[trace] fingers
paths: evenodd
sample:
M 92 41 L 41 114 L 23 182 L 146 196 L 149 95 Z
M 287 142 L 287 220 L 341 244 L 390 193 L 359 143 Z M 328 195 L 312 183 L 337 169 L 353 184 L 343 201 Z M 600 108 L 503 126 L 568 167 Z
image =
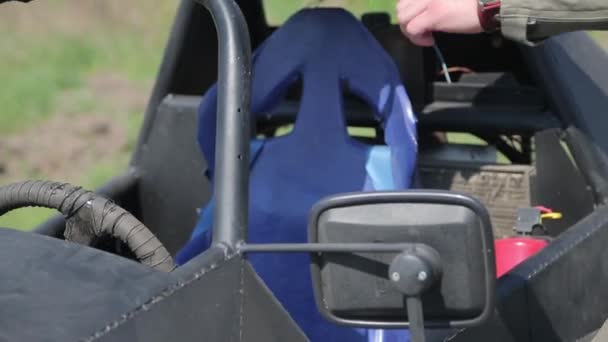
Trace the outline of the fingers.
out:
M 401 30 L 414 44 L 422 46 L 431 46 L 434 44 L 434 40 L 432 34 L 434 30 L 434 21 L 432 16 L 429 11 L 425 11 L 420 14 L 416 16 L 410 21 L 405 24 L 401 23 Z
M 429 4 L 429 0 L 400 0 L 397 5 L 397 16 L 399 23 L 407 25 L 409 22 L 424 11 L 425 11 Z
M 429 32 L 418 36 L 410 36 L 409 38 L 412 43 L 419 46 L 428 47 L 433 46 L 435 42 L 432 33 Z
M 406 31 L 408 35 L 413 36 L 420 36 L 424 34 L 433 30 L 433 20 L 431 15 L 426 11 L 417 16 L 406 25 Z
M 405 36 L 417 45 L 428 46 L 433 44 L 432 32 L 437 31 L 455 33 L 478 33 L 483 32 L 479 21 L 477 0 L 399 0 L 397 6 L 397 16 L 399 20 L 400 27 Z

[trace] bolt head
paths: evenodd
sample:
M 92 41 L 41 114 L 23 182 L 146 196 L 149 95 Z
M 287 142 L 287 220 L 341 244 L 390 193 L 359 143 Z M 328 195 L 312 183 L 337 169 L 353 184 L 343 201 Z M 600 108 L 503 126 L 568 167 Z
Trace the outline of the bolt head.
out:
M 393 272 L 391 275 L 391 280 L 395 281 L 393 282 L 398 282 L 400 279 L 400 274 L 397 272 Z
M 418 273 L 417 278 L 420 281 L 424 281 L 428 278 L 428 274 L 424 271 L 422 271 Z

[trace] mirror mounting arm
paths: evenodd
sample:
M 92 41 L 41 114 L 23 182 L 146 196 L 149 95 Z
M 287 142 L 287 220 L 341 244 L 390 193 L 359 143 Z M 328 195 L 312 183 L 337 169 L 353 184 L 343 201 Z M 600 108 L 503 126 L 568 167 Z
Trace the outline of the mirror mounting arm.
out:
M 240 243 L 236 246 L 239 253 L 329 253 L 399 253 L 406 250 L 417 249 L 421 249 L 420 245 L 409 243 L 279 243 L 257 244 Z
M 425 342 L 424 325 L 424 318 L 422 301 L 420 296 L 407 296 L 406 301 L 408 317 L 410 324 L 409 328 L 411 340 L 413 342 Z
M 420 296 L 440 278 L 442 272 L 440 255 L 436 250 L 424 244 L 402 243 L 311 243 L 291 244 L 287 243 L 267 244 L 250 244 L 242 243 L 237 247 L 240 253 L 345 253 L 369 252 L 382 253 L 400 253 L 393 259 L 387 276 L 398 290 L 406 296 L 407 312 L 410 323 L 409 328 L 413 342 L 425 342 L 424 329 L 424 320 L 422 302 Z
M 425 342 L 424 327 L 424 319 L 421 295 L 435 283 L 441 276 L 441 262 L 439 253 L 432 248 L 426 245 L 414 245 L 414 247 L 403 252 L 394 258 L 389 268 L 389 278 L 397 290 L 406 296 L 407 316 L 410 322 L 409 328 L 413 342 Z

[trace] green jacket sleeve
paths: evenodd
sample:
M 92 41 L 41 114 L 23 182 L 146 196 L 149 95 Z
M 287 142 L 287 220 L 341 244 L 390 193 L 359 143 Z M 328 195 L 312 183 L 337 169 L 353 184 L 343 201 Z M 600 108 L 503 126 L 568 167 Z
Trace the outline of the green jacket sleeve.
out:
M 608 30 L 608 0 L 502 0 L 500 13 L 501 29 L 503 35 L 508 38 L 529 45 L 536 45 L 551 36 L 567 32 L 585 30 Z

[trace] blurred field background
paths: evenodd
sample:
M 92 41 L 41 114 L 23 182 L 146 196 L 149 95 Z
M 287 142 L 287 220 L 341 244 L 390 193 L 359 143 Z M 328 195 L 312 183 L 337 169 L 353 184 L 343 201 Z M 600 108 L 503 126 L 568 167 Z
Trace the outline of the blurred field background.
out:
M 27 179 L 49 179 L 68 182 L 94 189 L 126 168 L 138 131 L 178 2 L 166 0 L 39 0 L 29 4 L 9 3 L 0 6 L 0 75 L 2 82 L 0 93 L 0 184 Z M 358 15 L 369 10 L 393 12 L 395 0 L 265 0 L 267 20 L 276 25 L 303 6 L 346 6 Z M 0 218 L 0 226 L 22 229 L 31 229 L 53 213 L 44 209 L 17 210 Z M 608 43 L 608 34 L 593 33 L 603 43 Z
M 169 31 L 178 1 L 122 0 L 53 0 L 49 1 L 35 1 L 29 4 L 8 3 L 0 6 L 0 75 L 3 85 L 0 91 L 0 184 L 26 179 L 50 179 L 69 182 L 93 189 L 125 169 L 143 117 L 143 113 Z M 0 219 L 0 225 L 29 230 L 53 213 L 44 209 L 27 209 L 11 212 Z

